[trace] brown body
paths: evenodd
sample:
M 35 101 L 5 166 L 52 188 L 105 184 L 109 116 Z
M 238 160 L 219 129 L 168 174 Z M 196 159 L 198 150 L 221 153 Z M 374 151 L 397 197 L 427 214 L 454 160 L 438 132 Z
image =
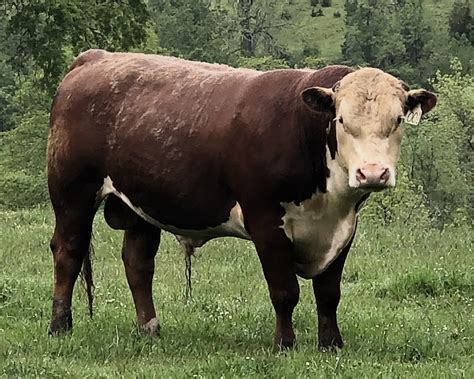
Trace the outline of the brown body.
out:
M 48 151 L 48 178 L 50 194 L 56 217 L 56 229 L 51 243 L 55 265 L 55 285 L 51 331 L 56 333 L 73 327 L 70 309 L 73 286 L 89 247 L 93 217 L 101 201 L 106 198 L 105 218 L 112 227 L 125 230 L 123 254 L 127 277 L 134 299 L 140 326 L 153 333 L 158 327 L 151 292 L 155 253 L 158 248 L 161 229 L 202 241 L 226 235 L 250 239 L 255 243 L 269 288 L 277 319 L 275 342 L 278 346 L 291 346 L 294 342 L 291 316 L 299 295 L 293 242 L 283 224 L 286 203 L 297 206 L 317 193 L 326 194 L 330 176 L 327 149 L 334 156 L 337 148 L 335 130 L 328 131 L 328 126 L 337 113 L 333 104 L 322 110 L 301 98 L 302 91 L 316 86 L 330 88 L 354 70 L 343 66 L 334 66 L 319 70 L 280 70 L 263 73 L 164 57 L 139 54 L 114 54 L 92 49 L 78 57 L 60 86 L 53 103 Z M 339 299 L 339 284 L 344 260 L 353 237 L 353 230 L 343 240 L 329 266 L 312 274 L 318 309 L 320 346 L 342 346 L 336 319 L 336 309 Z M 359 190 L 351 194 L 348 209 L 352 211 L 367 193 Z

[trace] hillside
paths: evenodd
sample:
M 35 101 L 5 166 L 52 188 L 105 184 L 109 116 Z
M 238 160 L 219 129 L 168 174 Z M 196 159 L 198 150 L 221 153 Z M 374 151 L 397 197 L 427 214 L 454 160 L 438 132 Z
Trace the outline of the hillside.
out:
M 312 17 L 312 9 L 310 0 L 288 0 L 293 4 L 288 6 L 293 16 L 292 20 L 288 24 L 277 33 L 277 37 L 283 45 L 287 47 L 290 52 L 301 51 L 302 47 L 301 41 L 307 40 L 309 44 L 318 46 L 321 52 L 321 57 L 331 61 L 337 60 L 341 53 L 341 46 L 343 42 L 345 33 L 344 16 L 345 18 L 344 6 L 345 0 L 332 0 L 332 7 L 322 8 L 324 16 Z M 455 0 L 423 0 L 422 2 L 425 9 L 428 23 L 435 29 L 445 28 L 447 23 L 447 17 L 454 1 Z M 336 13 L 340 13 L 341 17 L 334 17 Z

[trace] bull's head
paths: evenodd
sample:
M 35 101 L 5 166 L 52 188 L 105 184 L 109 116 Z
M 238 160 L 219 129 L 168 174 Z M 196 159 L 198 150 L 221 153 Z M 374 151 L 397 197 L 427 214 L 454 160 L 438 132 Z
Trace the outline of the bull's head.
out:
M 303 101 L 312 111 L 332 113 L 335 117 L 333 126 L 336 130 L 337 148 L 337 154 L 336 158 L 339 164 L 347 172 L 349 187 L 374 191 L 395 186 L 395 168 L 399 155 L 403 129 L 402 124 L 407 113 L 420 106 L 423 114 L 429 112 L 436 104 L 436 95 L 424 89 L 409 90 L 405 84 L 396 78 L 380 70 L 372 68 L 363 68 L 347 75 L 331 89 L 319 87 L 314 87 L 304 90 L 302 94 Z

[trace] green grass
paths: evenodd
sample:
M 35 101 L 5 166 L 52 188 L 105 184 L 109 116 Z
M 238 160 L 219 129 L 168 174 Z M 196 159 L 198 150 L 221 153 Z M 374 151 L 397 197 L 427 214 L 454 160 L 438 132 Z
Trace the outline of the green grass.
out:
M 189 377 L 334 377 L 361 378 L 386 377 L 445 378 L 474 377 L 473 360 L 473 281 L 472 230 L 418 231 L 414 225 L 407 229 L 379 228 L 372 224 L 361 225 L 355 245 L 346 264 L 342 299 L 338 314 L 346 347 L 337 353 L 324 353 L 317 350 L 316 319 L 310 281 L 301 281 L 302 295 L 295 313 L 295 327 L 298 338 L 297 349 L 282 355 L 271 351 L 274 318 L 260 266 L 252 245 L 235 239 L 221 239 L 208 244 L 194 261 L 194 296 L 192 301 L 186 301 L 183 257 L 173 237 L 165 233 L 159 254 L 154 282 L 155 300 L 162 324 L 162 337 L 152 338 L 142 335 L 136 330 L 134 310 L 120 259 L 121 233 L 110 230 L 98 216 L 95 229 L 95 248 L 96 314 L 92 320 L 87 315 L 85 297 L 79 285 L 76 289 L 73 308 L 75 325 L 72 335 L 53 339 L 46 334 L 50 315 L 52 278 L 52 261 L 48 246 L 53 221 L 49 209 L 39 208 L 31 211 L 0 212 L 0 376 L 11 377 Z

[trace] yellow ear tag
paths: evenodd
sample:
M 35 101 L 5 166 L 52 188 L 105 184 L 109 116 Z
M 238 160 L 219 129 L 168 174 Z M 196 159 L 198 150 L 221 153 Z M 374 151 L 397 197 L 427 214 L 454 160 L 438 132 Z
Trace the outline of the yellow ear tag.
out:
M 407 112 L 404 119 L 404 122 L 411 125 L 418 125 L 420 122 L 422 115 L 421 103 L 417 105 L 417 106 Z

